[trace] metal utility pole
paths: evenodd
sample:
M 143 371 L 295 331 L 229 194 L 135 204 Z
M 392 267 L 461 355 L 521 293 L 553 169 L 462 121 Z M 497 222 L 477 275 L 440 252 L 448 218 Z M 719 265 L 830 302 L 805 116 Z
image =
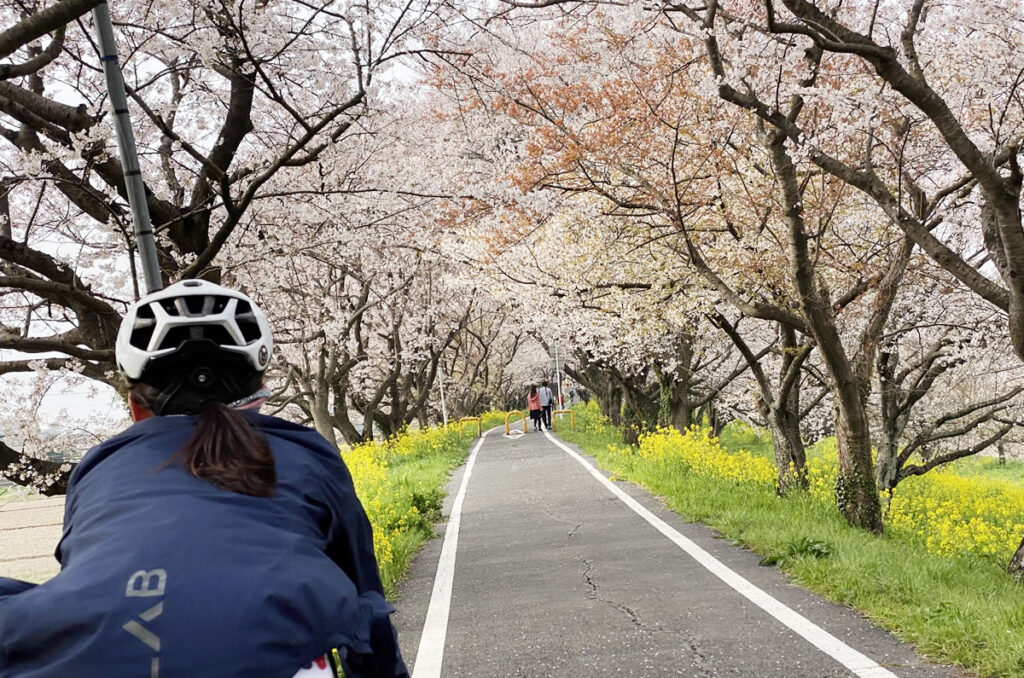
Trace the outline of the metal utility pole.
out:
M 111 106 L 114 114 L 114 122 L 121 165 L 131 212 L 137 247 L 140 254 L 146 294 L 154 292 L 163 288 L 153 232 L 133 134 L 131 127 L 123 79 L 117 57 L 113 28 L 106 2 L 102 2 L 92 10 L 92 15 Z
M 558 393 L 558 409 L 562 409 L 564 405 L 562 398 L 562 382 L 560 365 L 558 355 L 558 348 L 556 343 L 554 346 L 554 353 L 556 374 Z
M 444 425 L 446 426 L 448 422 L 448 418 L 445 399 L 443 381 L 444 383 L 444 374 L 443 365 L 439 360 L 438 366 L 439 380 L 438 380 L 440 392 L 443 421 Z

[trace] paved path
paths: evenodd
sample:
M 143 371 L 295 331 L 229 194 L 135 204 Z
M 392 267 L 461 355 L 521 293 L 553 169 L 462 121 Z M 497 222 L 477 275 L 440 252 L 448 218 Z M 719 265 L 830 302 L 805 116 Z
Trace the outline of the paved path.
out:
M 0 496 L 0 576 L 40 583 L 55 575 L 59 570 L 59 564 L 53 554 L 62 532 L 64 497 L 38 499 L 6 500 Z
M 524 677 L 671 676 L 830 677 L 835 676 L 948 678 L 963 675 L 950 668 L 932 665 L 854 612 L 829 603 L 789 583 L 777 569 L 758 566 L 758 556 L 715 537 L 714 531 L 683 521 L 638 487 L 616 482 L 617 496 L 599 471 L 590 471 L 556 438 L 535 432 L 509 440 L 499 428 L 489 433 L 470 461 L 452 480 L 444 539 L 433 540 L 418 556 L 400 594 L 396 618 L 405 655 L 415 678 L 456 677 Z M 453 580 L 445 580 L 445 568 L 453 567 Z M 457 549 L 450 548 L 457 531 Z
M 477 451 L 462 497 L 461 514 L 451 516 L 444 538 L 431 542 L 418 557 L 399 597 L 397 620 L 406 657 L 417 678 L 476 676 L 481 678 L 514 677 L 687 676 L 702 678 L 725 676 L 774 677 L 955 678 L 963 674 L 922 661 L 911 649 L 857 615 L 792 586 L 776 569 L 757 566 L 759 557 L 717 538 L 711 530 L 684 522 L 641 489 L 620 482 L 613 485 L 642 512 L 649 512 L 657 528 L 628 505 L 552 438 L 534 433 L 512 440 L 490 431 Z M 41 582 L 59 571 L 52 554 L 61 534 L 63 498 L 0 502 L 0 575 Z M 458 544 L 443 560 L 454 569 L 448 614 L 432 591 L 444 540 L 451 545 L 457 521 Z M 469 464 L 453 477 L 447 510 L 450 515 Z M 707 568 L 711 567 L 763 605 L 759 607 Z M 434 602 L 425 642 L 420 643 L 432 598 Z M 706 562 L 702 564 L 680 547 L 680 543 Z

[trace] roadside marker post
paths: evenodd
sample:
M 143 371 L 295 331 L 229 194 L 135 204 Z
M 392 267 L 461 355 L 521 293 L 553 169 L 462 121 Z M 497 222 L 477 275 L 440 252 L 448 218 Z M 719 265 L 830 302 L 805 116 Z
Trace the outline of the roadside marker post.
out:
M 523 433 L 527 434 L 527 426 L 525 413 L 519 410 L 512 410 L 506 415 L 505 424 L 505 435 L 510 435 L 510 422 L 513 416 L 518 415 L 522 422 Z
M 471 424 L 474 422 L 476 423 L 478 430 L 478 436 L 482 436 L 482 424 L 481 417 L 463 417 L 459 419 L 459 433 L 461 438 L 464 429 L 466 424 Z
M 570 414 L 570 424 L 571 430 L 575 431 L 575 414 L 573 410 L 565 409 L 561 410 L 557 410 L 552 412 L 552 425 L 551 430 L 554 431 L 557 418 L 556 420 L 555 415 L 566 414 Z

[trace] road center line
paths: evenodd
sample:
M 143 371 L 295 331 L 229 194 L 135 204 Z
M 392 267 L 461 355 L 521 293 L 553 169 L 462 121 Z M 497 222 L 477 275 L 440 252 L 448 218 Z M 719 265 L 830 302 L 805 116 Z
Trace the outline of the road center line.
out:
M 412 678 L 440 678 L 453 586 L 454 573 L 462 508 L 468 484 L 478 452 L 482 446 L 486 435 L 496 429 L 491 429 L 483 434 L 468 458 L 460 486 L 454 501 L 446 529 L 431 596 L 415 660 Z
M 832 657 L 860 678 L 897 678 L 896 674 L 889 671 L 771 596 L 731 569 L 641 505 L 632 497 L 611 482 L 587 460 L 545 431 L 545 437 L 585 467 L 589 473 L 631 509 L 705 568 L 732 588 L 816 647 Z

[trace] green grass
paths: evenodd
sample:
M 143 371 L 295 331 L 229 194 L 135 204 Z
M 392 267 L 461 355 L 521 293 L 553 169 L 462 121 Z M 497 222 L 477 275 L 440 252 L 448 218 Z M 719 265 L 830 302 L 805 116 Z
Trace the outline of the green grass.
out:
M 388 471 L 394 475 L 394 497 L 399 504 L 417 506 L 421 520 L 391 537 L 392 560 L 380 564 L 381 575 L 387 597 L 392 600 L 396 593 L 396 589 L 414 555 L 425 542 L 435 535 L 433 524 L 441 519 L 441 510 L 444 497 L 443 487 L 452 470 L 462 463 L 466 455 L 466 450 L 462 448 L 434 457 L 392 463 Z M 407 512 L 402 509 L 397 509 L 403 515 Z
M 996 562 L 980 558 L 935 556 L 920 546 L 888 536 L 877 537 L 847 525 L 835 509 L 822 511 L 822 506 L 803 493 L 780 499 L 770 489 L 693 475 L 683 465 L 652 462 L 622 450 L 621 438 L 616 430 L 595 423 L 592 416 L 576 432 L 562 431 L 559 435 L 597 457 L 599 464 L 618 478 L 627 479 L 649 488 L 685 519 L 713 526 L 729 539 L 766 557 L 764 563 L 777 565 L 799 583 L 833 601 L 862 611 L 868 618 L 916 646 L 917 652 L 934 660 L 959 665 L 984 677 L 1024 676 L 1024 587 L 1015 584 Z M 747 431 L 723 436 L 723 442 L 754 452 Z M 987 474 L 1020 473 L 982 464 L 974 471 Z
M 997 458 L 979 456 L 960 460 L 951 465 L 951 468 L 961 475 L 968 476 L 981 476 L 1013 482 L 1024 483 L 1024 462 L 1018 461 L 1009 461 L 1005 464 L 1000 465 Z
M 732 451 L 742 449 L 755 455 L 764 457 L 770 460 L 774 460 L 774 453 L 770 434 L 762 431 L 757 431 L 742 422 L 735 422 L 726 426 L 719 436 L 723 445 Z
M 387 597 L 393 600 L 397 592 L 397 587 L 416 553 L 427 541 L 435 536 L 434 524 L 442 519 L 442 506 L 446 495 L 445 488 L 452 471 L 462 463 L 477 440 L 475 426 L 467 425 L 455 444 L 430 453 L 388 457 L 388 501 L 392 504 L 395 515 L 408 516 L 410 506 L 415 506 L 417 518 L 404 529 L 391 537 L 390 542 L 393 559 L 380 565 L 381 575 Z M 486 413 L 482 419 L 483 431 L 505 422 L 502 413 Z
M 16 486 L 5 486 L 0 489 L 0 503 L 12 501 L 20 501 L 30 499 L 38 499 L 42 497 L 24 487 Z

